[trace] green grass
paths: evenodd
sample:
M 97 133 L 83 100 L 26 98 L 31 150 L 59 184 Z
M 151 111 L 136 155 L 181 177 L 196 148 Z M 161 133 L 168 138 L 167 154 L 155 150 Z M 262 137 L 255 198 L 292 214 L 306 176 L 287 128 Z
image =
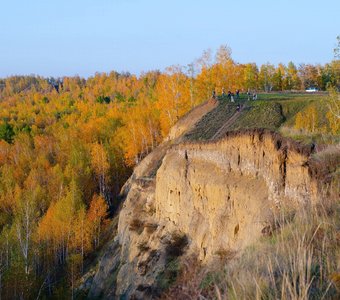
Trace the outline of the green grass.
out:
M 210 140 L 213 136 L 220 128 L 235 112 L 236 108 L 236 104 L 231 104 L 224 100 L 220 100 L 217 107 L 210 112 L 203 116 L 203 117 L 196 125 L 194 129 L 185 135 L 185 140 L 197 141 L 204 140 Z
M 156 285 L 159 290 L 162 291 L 169 289 L 171 285 L 175 283 L 181 269 L 180 267 L 180 263 L 178 258 L 174 258 L 167 263 L 163 271 L 159 273 L 156 279 Z
M 243 111 L 241 115 L 230 128 L 234 130 L 253 128 L 265 128 L 275 130 L 283 123 L 285 119 L 282 113 L 282 108 L 280 104 L 275 102 L 259 101 L 254 101 L 247 104 Z

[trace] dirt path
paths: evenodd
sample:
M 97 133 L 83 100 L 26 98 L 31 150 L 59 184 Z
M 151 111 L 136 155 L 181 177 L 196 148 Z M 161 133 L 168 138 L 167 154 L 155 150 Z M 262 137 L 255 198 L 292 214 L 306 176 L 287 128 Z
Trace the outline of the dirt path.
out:
M 190 111 L 184 116 L 172 127 L 166 140 L 173 140 L 179 137 L 185 132 L 189 132 L 202 117 L 210 112 L 218 106 L 218 102 L 213 99 L 211 99 L 207 101 L 196 107 Z
M 230 126 L 237 120 L 241 113 L 244 108 L 243 104 L 240 108 L 240 110 L 235 112 L 219 129 L 212 137 L 210 140 L 214 140 L 219 138 L 220 137 L 226 132 L 227 132 Z

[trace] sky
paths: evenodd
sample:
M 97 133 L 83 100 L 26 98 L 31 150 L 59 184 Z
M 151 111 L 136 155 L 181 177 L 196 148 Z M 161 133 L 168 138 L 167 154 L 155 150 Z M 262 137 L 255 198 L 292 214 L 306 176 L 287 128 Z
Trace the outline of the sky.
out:
M 297 63 L 327 63 L 333 59 L 333 51 L 336 41 L 336 36 L 340 35 L 340 0 L 334 0 L 211 0 L 75 0 L 0 0 L 0 77 L 15 75 L 68 76 L 79 75 L 83 77 L 93 76 L 96 72 L 125 71 L 137 74 L 151 70 L 161 70 L 170 65 L 186 65 L 199 58 L 206 49 L 216 50 L 221 45 L 227 44 L 232 50 L 232 58 L 239 63 L 255 62 L 259 65 L 268 62 L 275 64 L 292 62 Z

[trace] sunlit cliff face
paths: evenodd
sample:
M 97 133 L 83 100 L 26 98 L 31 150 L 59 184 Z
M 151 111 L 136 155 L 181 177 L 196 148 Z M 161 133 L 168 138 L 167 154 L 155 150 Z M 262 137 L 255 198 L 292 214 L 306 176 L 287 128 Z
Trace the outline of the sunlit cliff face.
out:
M 217 259 L 220 253 L 240 253 L 244 248 L 270 232 L 273 221 L 283 205 L 292 209 L 302 204 L 315 201 L 317 193 L 315 180 L 310 177 L 307 162 L 310 151 L 269 131 L 257 130 L 230 133 L 220 140 L 202 143 L 190 143 L 164 146 L 155 151 L 140 164 L 127 184 L 127 196 L 119 218 L 118 233 L 110 251 L 104 255 L 99 270 L 95 276 L 90 295 L 94 296 L 106 289 L 117 295 L 144 294 L 137 288 L 154 286 L 159 273 L 163 270 L 167 260 L 167 246 L 175 234 L 185 236 L 188 242 L 185 248 L 185 255 L 195 254 L 202 263 L 208 264 Z M 112 272 L 116 272 L 115 284 L 105 286 L 106 279 Z M 151 176 L 156 165 L 158 169 L 156 176 Z

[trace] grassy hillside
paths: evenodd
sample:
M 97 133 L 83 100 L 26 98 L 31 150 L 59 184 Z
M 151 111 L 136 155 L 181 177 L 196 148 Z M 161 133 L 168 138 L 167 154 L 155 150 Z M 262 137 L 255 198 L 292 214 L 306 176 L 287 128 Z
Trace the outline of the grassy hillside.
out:
M 218 106 L 212 111 L 203 117 L 193 130 L 186 135 L 187 140 L 210 140 L 218 130 L 226 123 L 225 131 L 245 129 L 248 128 L 266 128 L 277 131 L 286 136 L 308 143 L 312 142 L 320 144 L 333 144 L 339 142 L 339 127 L 334 131 L 334 124 L 332 129 L 328 115 L 329 107 L 329 98 L 326 94 L 282 93 L 259 94 L 257 100 L 252 100 L 248 101 L 246 95 L 242 95 L 235 103 L 231 103 L 226 97 L 218 99 Z M 241 112 L 235 117 L 238 103 L 242 106 Z M 297 120 L 299 113 L 302 120 Z

